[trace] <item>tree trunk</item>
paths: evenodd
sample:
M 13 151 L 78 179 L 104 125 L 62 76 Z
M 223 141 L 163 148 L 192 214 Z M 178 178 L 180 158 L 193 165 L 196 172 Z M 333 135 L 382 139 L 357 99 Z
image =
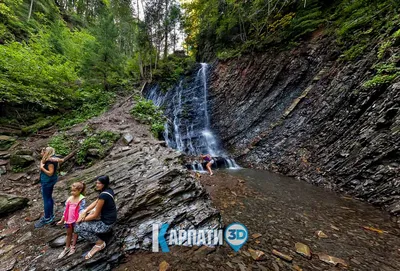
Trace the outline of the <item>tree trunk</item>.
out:
M 138 55 L 138 60 L 139 64 L 140 76 L 141 79 L 144 78 L 143 66 L 141 53 L 141 49 L 139 46 Z M 137 17 L 138 23 L 140 22 L 140 18 L 139 15 L 140 11 L 139 6 L 139 0 L 137 0 Z M 143 7 L 143 4 L 142 5 Z
M 166 58 L 168 54 L 168 32 L 169 28 L 168 17 L 169 13 L 168 10 L 169 1 L 167 0 L 165 0 L 165 18 L 164 25 L 165 23 L 164 34 L 164 58 Z
M 31 0 L 31 2 L 28 16 L 28 20 L 29 22 L 32 12 L 33 4 L 34 0 Z

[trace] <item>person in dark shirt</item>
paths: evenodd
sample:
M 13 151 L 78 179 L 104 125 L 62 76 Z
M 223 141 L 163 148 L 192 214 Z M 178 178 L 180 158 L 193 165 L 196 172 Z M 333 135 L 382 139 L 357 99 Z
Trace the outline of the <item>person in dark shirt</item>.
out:
M 114 192 L 109 186 L 110 181 L 108 176 L 99 176 L 96 181 L 96 190 L 100 191 L 98 199 L 87 207 L 80 215 L 77 221 L 77 224 L 74 231 L 85 239 L 91 242 L 95 242 L 95 244 L 85 257 L 85 259 L 90 259 L 96 253 L 106 247 L 106 243 L 98 237 L 98 234 L 109 232 L 116 222 L 117 218 L 117 211 L 114 199 Z
M 54 202 L 52 196 L 54 186 L 58 179 L 57 170 L 59 163 L 65 160 L 55 157 L 55 149 L 51 147 L 47 147 L 43 148 L 41 152 L 42 158 L 40 165 L 40 176 L 41 190 L 43 199 L 44 207 L 44 216 L 35 223 L 35 228 L 40 228 L 44 226 L 53 222 L 55 217 L 54 214 Z

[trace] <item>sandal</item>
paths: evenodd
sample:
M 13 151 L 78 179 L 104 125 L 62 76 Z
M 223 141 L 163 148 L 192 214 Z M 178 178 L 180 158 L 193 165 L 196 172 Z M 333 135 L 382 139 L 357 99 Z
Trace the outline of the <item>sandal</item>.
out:
M 85 259 L 86 260 L 87 260 L 91 258 L 98 252 L 102 250 L 106 247 L 106 243 L 104 241 L 102 245 L 94 245 L 92 249 L 86 254 Z M 96 248 L 99 250 L 95 250 L 93 253 L 92 251 Z
M 66 255 L 69 256 L 70 256 L 76 252 L 76 246 L 71 245 L 70 248 L 70 250 L 68 254 Z
M 59 254 L 58 259 L 61 259 L 62 258 L 69 252 L 70 248 L 69 247 L 65 247 L 63 251 Z

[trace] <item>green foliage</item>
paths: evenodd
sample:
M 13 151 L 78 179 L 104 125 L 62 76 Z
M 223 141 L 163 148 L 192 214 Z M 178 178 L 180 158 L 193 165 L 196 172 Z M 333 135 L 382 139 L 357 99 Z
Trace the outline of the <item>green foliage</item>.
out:
M 151 100 L 147 100 L 141 97 L 135 97 L 136 103 L 134 107 L 132 108 L 131 113 L 135 118 L 147 124 L 151 124 L 151 130 L 154 136 L 159 137 L 164 130 L 166 119 L 161 109 L 154 105 L 154 104 Z
M 120 135 L 109 131 L 104 131 L 97 134 L 92 135 L 84 139 L 78 151 L 77 156 L 77 163 L 82 164 L 86 162 L 88 154 L 88 149 L 94 149 L 98 150 L 98 156 L 100 159 L 105 157 L 109 149 L 113 146 L 114 142 L 120 138 Z
M 58 125 L 63 129 L 66 129 L 74 125 L 85 121 L 91 118 L 99 115 L 105 112 L 115 102 L 116 94 L 112 92 L 108 92 L 98 89 L 92 89 L 88 87 L 79 91 L 80 103 L 77 108 L 66 114 L 58 121 Z
M 159 82 L 160 87 L 162 91 L 166 92 L 172 86 L 177 83 L 181 76 L 184 75 L 185 71 L 192 70 L 195 64 L 194 58 L 186 56 L 181 56 L 173 54 L 162 60 L 159 65 L 158 69 L 154 71 L 153 75 L 153 79 Z
M 72 83 L 78 78 L 73 64 L 60 55 L 52 53 L 48 44 L 40 36 L 36 36 L 37 41 L 30 44 L 30 46 L 14 42 L 0 47 L 0 85 L 0 101 L 4 102 L 21 104 L 26 103 L 36 104 L 36 106 L 53 108 L 58 106 L 66 107 L 70 106 L 74 98 L 75 87 Z
M 52 146 L 56 151 L 56 153 L 61 155 L 64 156 L 68 155 L 72 150 L 75 143 L 73 143 L 75 142 L 66 136 L 67 135 L 62 134 L 60 135 L 58 135 L 51 138 L 48 144 L 51 148 Z
M 56 122 L 60 117 L 58 116 L 49 116 L 45 118 L 40 120 L 34 124 L 29 126 L 24 127 L 21 129 L 24 134 L 27 134 L 34 133 L 40 130 L 41 129 L 49 127 L 55 124 Z
M 15 173 L 20 173 L 25 171 L 25 169 L 17 165 L 13 166 L 12 165 L 11 171 Z
M 64 116 L 58 123 L 64 128 L 104 112 L 114 100 L 116 94 L 131 88 L 134 80 L 139 81 L 141 75 L 133 77 L 132 70 L 139 71 L 136 48 L 138 28 L 132 9 L 132 3 L 128 1 L 91 1 L 87 2 L 62 0 L 55 2 L 51 0 L 40 0 L 34 1 L 32 13 L 29 12 L 30 2 L 19 0 L 5 0 L 0 2 L 0 105 L 11 113 L 15 108 L 24 116 L 24 111 L 30 111 L 39 117 L 51 118 L 55 114 Z M 45 120 L 29 118 L 16 121 L 10 119 L 10 123 L 23 123 L 27 126 L 32 123 L 37 124 L 26 128 L 28 132 L 33 132 L 47 125 Z M 145 45 L 151 47 L 151 43 Z
M 372 88 L 391 83 L 393 80 L 400 76 L 400 68 L 396 67 L 395 63 L 391 63 L 389 64 L 379 64 L 375 66 L 376 74 L 373 78 L 365 82 L 363 85 L 364 88 Z
M 357 44 L 353 46 L 350 49 L 346 50 L 343 54 L 343 58 L 346 60 L 353 60 L 355 59 L 362 54 L 367 47 L 366 45 L 362 44 Z

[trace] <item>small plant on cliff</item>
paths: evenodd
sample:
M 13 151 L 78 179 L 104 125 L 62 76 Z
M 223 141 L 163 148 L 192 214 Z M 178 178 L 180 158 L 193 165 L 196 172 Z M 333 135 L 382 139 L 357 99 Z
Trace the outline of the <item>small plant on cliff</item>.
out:
M 151 131 L 155 137 L 159 137 L 164 130 L 164 126 L 166 121 L 166 117 L 163 114 L 162 110 L 160 109 L 150 100 L 145 99 L 141 97 L 135 97 L 136 103 L 134 107 L 132 108 L 131 113 L 135 118 L 147 124 L 151 124 Z
M 98 158 L 104 158 L 107 152 L 113 145 L 115 141 L 119 139 L 120 135 L 112 132 L 110 131 L 103 131 L 102 133 L 96 134 L 85 139 L 82 143 L 77 154 L 77 164 L 81 164 L 85 163 L 90 149 L 94 149 L 97 150 L 98 154 L 97 153 Z
M 63 135 L 58 135 L 51 138 L 48 144 L 49 146 L 53 147 L 56 151 L 56 153 L 64 156 L 69 154 L 72 150 L 72 149 L 74 142 L 75 141 L 73 141 L 62 134 Z
M 400 68 L 396 67 L 395 63 L 391 63 L 389 64 L 379 64 L 375 66 L 376 71 L 376 75 L 372 78 L 363 84 L 364 89 L 365 88 L 371 88 L 390 83 L 395 79 L 400 76 Z

